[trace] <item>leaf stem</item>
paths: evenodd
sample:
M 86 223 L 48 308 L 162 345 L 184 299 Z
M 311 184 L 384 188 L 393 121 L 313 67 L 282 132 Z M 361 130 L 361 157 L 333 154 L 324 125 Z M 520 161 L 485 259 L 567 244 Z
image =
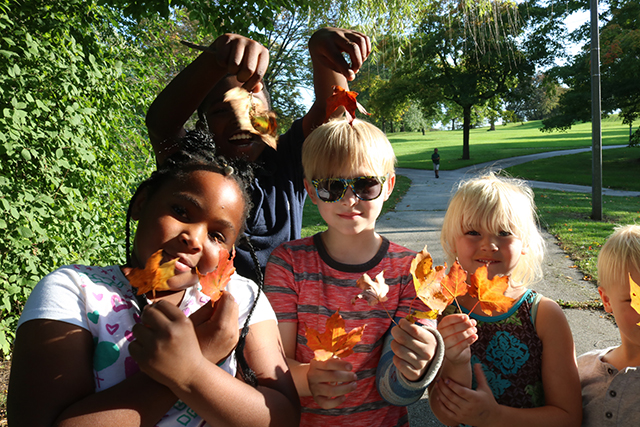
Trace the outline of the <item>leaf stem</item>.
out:
M 479 303 L 480 301 L 478 300 L 473 307 L 469 312 L 469 316 L 474 311 L 476 307 Z
M 380 303 L 383 308 L 388 316 L 391 320 L 396 326 L 399 326 L 390 314 L 388 310 L 386 308 L 383 302 L 379 300 Z

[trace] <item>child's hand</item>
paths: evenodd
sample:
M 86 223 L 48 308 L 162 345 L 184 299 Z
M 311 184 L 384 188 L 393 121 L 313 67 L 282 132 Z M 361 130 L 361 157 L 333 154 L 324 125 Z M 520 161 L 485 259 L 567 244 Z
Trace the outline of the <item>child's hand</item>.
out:
M 179 308 L 165 301 L 160 301 L 144 308 L 142 313 L 141 322 L 133 327 L 132 332 L 136 340 L 129 345 L 130 354 L 138 364 L 141 370 L 155 380 L 172 389 L 187 387 L 190 382 L 197 378 L 202 369 L 207 369 L 202 364 L 207 362 L 200 350 L 200 346 L 192 322 L 182 312 Z
M 495 425 L 494 421 L 501 418 L 499 413 L 500 407 L 494 397 L 480 364 L 475 364 L 474 369 L 478 385 L 476 390 L 469 389 L 451 380 L 442 378 L 437 381 L 436 388 L 436 393 L 430 397 L 438 400 L 442 408 L 449 417 L 456 420 L 460 423 L 477 426 L 488 426 Z
M 369 37 L 361 33 L 352 30 L 333 28 L 324 28 L 315 32 L 310 39 L 308 44 L 311 57 L 315 67 L 320 64 L 337 72 L 344 75 L 348 81 L 352 81 L 371 51 L 371 43 Z M 342 54 L 344 52 L 351 58 L 351 64 L 347 63 Z
M 436 351 L 437 342 L 432 333 L 418 325 L 411 323 L 405 319 L 401 319 L 398 324 L 391 329 L 391 333 L 394 339 L 391 343 L 391 347 L 394 353 L 393 363 L 406 379 L 410 381 L 417 381 L 422 377 L 428 366 Z
M 438 330 L 442 337 L 445 344 L 445 356 L 446 360 L 453 364 L 460 364 L 469 363 L 471 356 L 470 346 L 478 339 L 476 326 L 477 322 L 466 314 L 453 314 L 443 317 L 438 323 Z
M 216 52 L 215 56 L 218 63 L 228 74 L 235 75 L 238 81 L 243 83 L 243 87 L 249 91 L 256 93 L 262 91 L 262 79 L 268 67 L 269 61 L 269 52 L 264 46 L 257 42 L 248 38 L 235 34 L 224 34 L 216 39 L 211 46 Z
M 238 306 L 233 297 L 229 292 L 223 292 L 220 299 L 214 305 L 206 304 L 189 317 L 194 325 L 202 353 L 207 359 L 213 363 L 218 363 L 227 357 L 235 348 L 239 339 L 238 310 Z
M 342 404 L 346 399 L 346 395 L 356 389 L 356 382 L 357 378 L 356 374 L 352 371 L 353 367 L 350 363 L 334 357 L 324 361 L 311 360 L 307 377 L 310 391 L 316 402 L 322 409 L 332 409 Z

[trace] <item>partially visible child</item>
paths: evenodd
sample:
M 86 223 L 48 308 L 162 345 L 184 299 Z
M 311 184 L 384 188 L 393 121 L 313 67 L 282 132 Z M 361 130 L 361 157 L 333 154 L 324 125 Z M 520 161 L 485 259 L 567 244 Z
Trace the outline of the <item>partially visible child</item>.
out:
M 311 199 L 328 225 L 328 229 L 314 236 L 282 244 L 273 252 L 266 269 L 265 290 L 277 314 L 285 351 L 303 407 L 301 426 L 408 426 L 408 413 L 405 407 L 393 405 L 407 405 L 418 400 L 437 372 L 443 357 L 443 346 L 433 320 L 415 324 L 405 320 L 411 308 L 421 311 L 429 310 L 416 297 L 409 268 L 416 253 L 393 242 L 375 232 L 375 223 L 395 184 L 395 154 L 386 136 L 373 125 L 356 119 L 351 126 L 346 120 L 333 120 L 314 130 L 304 143 L 302 158 L 305 172 L 305 186 Z M 355 352 L 344 359 L 332 358 L 324 362 L 314 360 L 314 352 L 306 344 L 305 327 L 324 332 L 327 319 L 338 310 L 346 323 L 346 331 L 366 324 L 362 339 L 355 347 Z M 390 288 L 385 302 L 371 307 L 362 301 L 351 304 L 359 290 L 355 282 L 366 273 L 373 279 L 381 272 Z
M 599 292 L 606 312 L 613 314 L 620 333 L 621 345 L 588 352 L 578 357 L 578 366 L 582 388 L 583 416 L 583 426 L 640 426 L 640 333 L 640 315 L 631 305 L 629 274 L 636 284 L 640 284 L 640 225 L 628 225 L 616 229 L 601 249 L 598 261 Z
M 226 34 L 217 38 L 210 47 L 214 53 L 204 52 L 174 78 L 153 102 L 147 113 L 146 122 L 158 163 L 162 163 L 175 147 L 174 138 L 183 135 L 185 122 L 197 111 L 199 119 L 197 127 L 209 129 L 214 136 L 218 153 L 228 158 L 243 158 L 259 165 L 250 191 L 254 207 L 247 221 L 246 233 L 255 249 L 260 266 L 264 269 L 271 251 L 281 243 L 300 237 L 305 196 L 301 158 L 302 143 L 311 131 L 325 121 L 327 99 L 333 92 L 333 84 L 346 88 L 370 53 L 371 45 L 369 38 L 360 32 L 335 28 L 323 28 L 312 34 L 308 45 L 313 67 L 315 102 L 304 117 L 294 122 L 288 131 L 277 138 L 277 150 L 267 144 L 273 144 L 275 128 L 254 128 L 249 118 L 250 109 L 259 115 L 272 115 L 268 92 L 264 88 L 261 80 L 268 68 L 269 51 L 257 42 L 235 34 Z M 240 241 L 234 262 L 240 275 L 259 281 L 248 245 Z M 350 65 L 343 56 L 343 52 L 350 60 Z
M 251 204 L 246 191 L 250 174 L 239 165 L 230 163 L 197 146 L 213 143 L 202 134 L 190 134 L 182 143 L 192 148 L 174 154 L 138 188 L 131 201 L 127 217 L 127 265 L 106 267 L 74 265 L 62 267 L 46 276 L 34 289 L 25 306 L 17 329 L 7 404 L 9 425 L 18 426 L 166 426 L 205 425 L 298 426 L 299 402 L 283 352 L 273 310 L 254 283 L 234 273 L 222 297 L 213 307 L 199 288 L 199 273 L 206 274 L 216 268 L 223 249 L 231 252 L 243 226 Z M 125 275 L 134 268 L 144 268 L 147 260 L 161 249 L 163 262 L 177 258 L 173 276 L 166 282 L 171 290 L 139 295 Z M 131 218 L 138 221 L 132 252 L 129 257 L 129 222 Z M 256 388 L 241 379 L 259 384 Z M 236 357 L 243 369 L 236 369 Z
M 499 276 L 510 276 L 505 296 L 515 299 L 513 306 L 505 313 L 495 311 L 486 316 L 477 305 L 478 299 L 467 294 L 457 298 L 462 310 L 478 323 L 475 328 L 465 328 L 459 324 L 466 320 L 466 315 L 448 315 L 439 320 L 438 327 L 445 343 L 445 359 L 439 379 L 430 390 L 430 404 L 437 417 L 447 425 L 466 424 L 476 426 L 579 426 L 581 421 L 580 388 L 572 336 L 567 320 L 557 303 L 527 288 L 541 278 L 541 267 L 544 251 L 544 242 L 537 226 L 533 191 L 522 181 L 490 174 L 461 182 L 450 202 L 443 223 L 441 242 L 448 262 L 453 263 L 457 259 L 470 276 L 480 267 L 487 266 L 489 279 Z M 471 345 L 468 338 L 473 336 L 478 340 Z

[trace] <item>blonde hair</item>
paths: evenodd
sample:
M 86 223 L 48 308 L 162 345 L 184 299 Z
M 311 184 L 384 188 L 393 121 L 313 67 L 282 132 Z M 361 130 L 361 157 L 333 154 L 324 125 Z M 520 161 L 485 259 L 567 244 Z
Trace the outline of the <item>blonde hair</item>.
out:
M 627 283 L 628 274 L 632 268 L 640 273 L 640 226 L 636 225 L 628 225 L 624 226 L 616 227 L 614 232 L 607 240 L 603 246 L 598 257 L 598 277 L 599 285 L 606 289 L 610 289 L 611 285 Z
M 485 175 L 469 179 L 461 182 L 451 200 L 445 215 L 441 236 L 441 242 L 447 261 L 451 265 L 457 258 L 456 240 L 467 231 L 482 228 L 496 234 L 506 230 L 521 239 L 526 253 L 522 254 L 517 265 L 511 273 L 511 279 L 515 285 L 527 286 L 541 279 L 542 275 L 542 260 L 544 256 L 544 241 L 538 227 L 533 192 L 525 181 L 496 175 L 493 171 Z
M 306 178 L 309 182 L 314 179 L 344 177 L 340 174 L 364 167 L 371 170 L 374 175 L 381 176 L 394 173 L 396 158 L 392 146 L 384 133 L 374 125 L 364 121 L 356 119 L 350 125 L 345 119 L 336 119 L 328 122 L 313 130 L 304 142 L 302 152 L 302 162 Z

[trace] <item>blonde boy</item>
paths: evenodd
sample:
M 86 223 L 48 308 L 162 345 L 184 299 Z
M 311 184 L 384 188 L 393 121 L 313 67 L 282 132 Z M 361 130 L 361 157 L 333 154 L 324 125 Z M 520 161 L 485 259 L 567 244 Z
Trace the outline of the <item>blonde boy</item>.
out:
M 328 226 L 327 230 L 314 236 L 283 244 L 274 251 L 266 267 L 265 290 L 277 314 L 285 351 L 303 407 L 301 426 L 408 426 L 407 408 L 393 405 L 407 405 L 418 400 L 435 375 L 442 361 L 444 344 L 435 328 L 411 323 L 404 319 L 412 309 L 422 311 L 428 309 L 416 298 L 409 267 L 416 253 L 393 243 L 375 232 L 375 222 L 395 183 L 395 154 L 385 134 L 369 123 L 357 120 L 350 124 L 343 120 L 334 120 L 315 129 L 304 143 L 302 157 L 305 174 L 305 188 Z M 343 359 L 333 358 L 323 362 L 314 360 L 314 352 L 306 345 L 305 328 L 313 328 L 323 333 L 328 318 L 338 310 L 345 320 L 347 331 L 366 324 L 362 340 L 355 346 L 353 354 Z M 355 282 L 366 273 L 373 279 L 382 272 L 389 287 L 386 302 L 370 307 L 362 300 L 352 301 L 359 292 Z
M 629 225 L 617 228 L 604 245 L 598 258 L 599 291 L 605 310 L 613 315 L 620 332 L 621 346 L 587 352 L 578 358 L 578 365 L 582 388 L 583 406 L 583 426 L 635 426 L 640 425 L 640 362 L 640 314 L 631 307 L 629 275 L 635 283 L 640 283 L 640 225 Z

